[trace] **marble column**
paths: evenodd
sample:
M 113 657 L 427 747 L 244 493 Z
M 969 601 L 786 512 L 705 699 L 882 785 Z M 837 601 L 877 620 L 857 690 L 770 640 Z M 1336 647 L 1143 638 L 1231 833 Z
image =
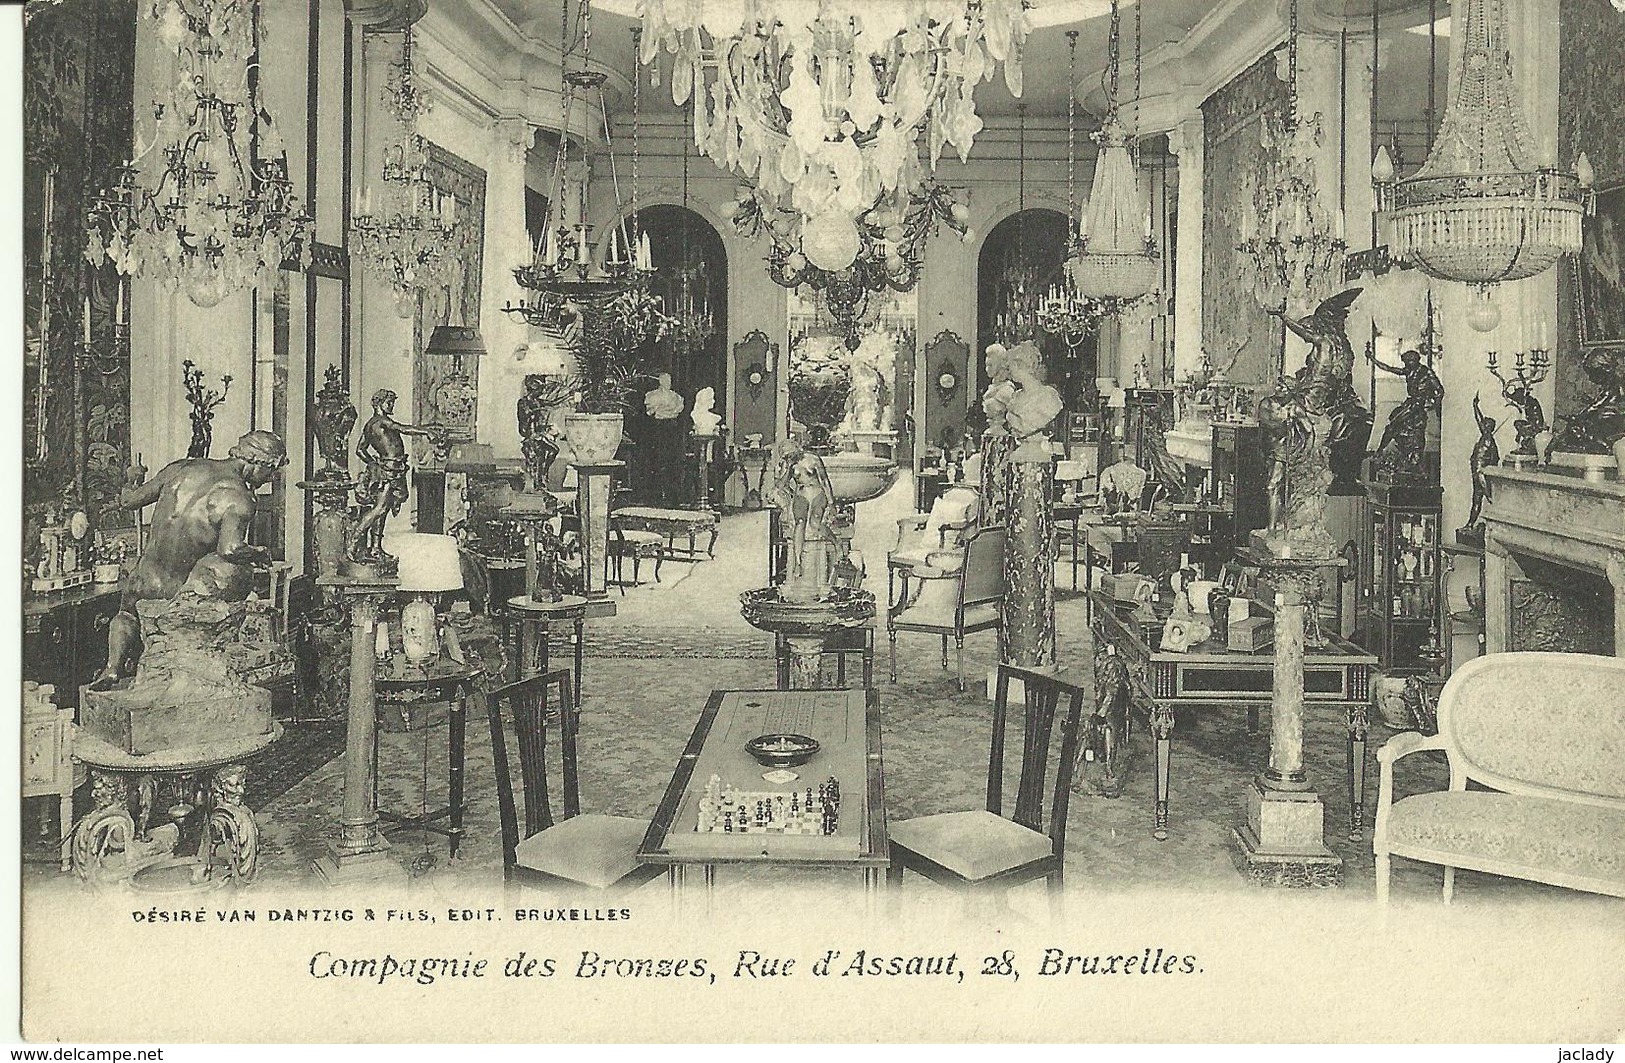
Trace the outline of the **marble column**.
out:
M 390 844 L 378 827 L 374 750 L 377 732 L 374 686 L 375 634 L 381 604 L 397 590 L 395 580 L 361 580 L 334 576 L 318 579 L 318 586 L 332 588 L 340 595 L 351 621 L 351 656 L 344 765 L 343 800 L 337 841 L 328 841 L 329 855 L 316 860 L 312 868 L 318 880 L 329 888 L 354 884 L 405 881 L 406 870 L 389 855 Z
M 623 461 L 613 461 L 602 464 L 574 465 L 577 475 L 577 509 L 581 522 L 582 552 L 582 592 L 588 599 L 603 598 L 606 594 L 605 564 L 608 548 L 609 510 L 614 478 L 626 468 Z
M 1041 460 L 1010 459 L 1009 489 L 1006 513 L 1008 532 L 1005 550 L 1005 593 L 1001 604 L 1004 636 L 1003 661 L 1027 668 L 1049 667 L 1055 660 L 1055 606 L 1054 571 L 1056 556 L 1052 501 L 1053 477 L 1051 464 L 1047 457 Z
M 514 355 L 529 339 L 528 327 L 521 318 L 502 313 L 502 306 L 521 301 L 522 292 L 513 281 L 510 269 L 530 260 L 532 253 L 525 224 L 526 157 L 534 135 L 525 118 L 505 117 L 494 120 L 489 130 L 485 208 L 485 264 L 480 324 L 489 354 L 481 360 L 478 402 L 478 439 L 491 444 L 499 455 L 517 455 L 521 449 L 514 409 L 526 371 L 533 371 Z
M 1245 794 L 1245 821 L 1232 833 L 1251 877 L 1261 885 L 1306 886 L 1334 886 L 1341 882 L 1341 860 L 1324 845 L 1324 806 L 1310 784 L 1303 759 L 1305 610 L 1313 607 L 1322 591 L 1324 559 L 1285 559 L 1254 555 L 1262 579 L 1275 590 L 1273 678 L 1269 762 L 1265 770 L 1252 781 Z
M 1169 131 L 1169 149 L 1176 154 L 1178 170 L 1178 198 L 1174 306 L 1174 356 L 1173 379 L 1180 380 L 1201 364 L 1203 347 L 1202 326 L 1204 199 L 1203 185 L 1204 163 L 1204 126 L 1201 112 L 1198 108 L 1190 113 Z

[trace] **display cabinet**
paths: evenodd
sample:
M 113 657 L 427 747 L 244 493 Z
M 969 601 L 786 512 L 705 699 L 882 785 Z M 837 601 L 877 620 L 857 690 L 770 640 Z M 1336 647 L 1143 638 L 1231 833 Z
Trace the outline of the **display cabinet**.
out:
M 1440 529 L 1442 489 L 1436 485 L 1365 483 L 1369 507 L 1360 548 L 1361 573 L 1358 603 L 1357 633 L 1360 643 L 1378 656 L 1381 668 L 1390 673 L 1419 674 L 1433 671 L 1440 660 L 1439 608 L 1442 598 L 1442 574 Z
M 1221 422 L 1212 426 L 1212 445 L 1211 502 L 1231 512 L 1232 519 L 1231 538 L 1236 545 L 1246 545 L 1252 531 L 1264 529 L 1268 525 L 1269 515 L 1268 485 L 1269 467 L 1258 425 Z

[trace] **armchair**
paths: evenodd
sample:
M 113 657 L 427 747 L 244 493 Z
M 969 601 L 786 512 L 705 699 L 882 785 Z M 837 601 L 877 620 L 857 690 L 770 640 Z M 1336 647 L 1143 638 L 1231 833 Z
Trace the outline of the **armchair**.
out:
M 1007 532 L 1004 528 L 986 528 L 974 533 L 964 544 L 962 555 L 946 555 L 956 563 L 951 568 L 922 564 L 898 569 L 903 578 L 898 598 L 889 604 L 887 620 L 891 681 L 896 682 L 896 641 L 899 630 L 939 634 L 942 646 L 942 667 L 947 668 L 948 638 L 953 636 L 956 647 L 956 680 L 959 691 L 965 691 L 962 656 L 965 634 L 1000 628 L 1001 601 L 1004 593 L 1004 555 Z M 921 581 L 915 594 L 909 594 L 909 579 Z
M 933 503 L 929 513 L 916 513 L 898 520 L 897 542 L 888 554 L 888 603 L 893 603 L 898 574 L 902 573 L 906 584 L 908 572 L 921 565 L 946 570 L 957 568 L 964 541 L 978 525 L 980 496 L 977 488 L 956 484 L 944 491 Z

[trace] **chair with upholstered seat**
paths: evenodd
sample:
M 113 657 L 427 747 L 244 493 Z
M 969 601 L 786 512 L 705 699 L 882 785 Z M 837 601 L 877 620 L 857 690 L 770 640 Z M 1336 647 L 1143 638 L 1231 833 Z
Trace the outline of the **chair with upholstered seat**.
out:
M 648 827 L 645 821 L 617 816 L 580 813 L 576 742 L 579 714 L 571 693 L 571 672 L 559 669 L 503 686 L 487 695 L 502 833 L 505 884 L 519 883 L 563 889 L 586 887 L 603 890 L 634 887 L 662 872 L 661 866 L 640 864 L 636 854 Z M 549 792 L 546 743 L 550 689 L 558 691 L 551 714 L 557 719 L 560 738 L 563 813 L 555 822 Z M 520 788 L 525 802 L 522 832 L 504 714 L 506 708 L 517 748 Z
M 967 904 L 974 893 L 1000 891 L 1028 882 L 1046 878 L 1052 913 L 1059 914 L 1063 886 L 1066 826 L 1081 711 L 1086 695 L 1085 689 L 1045 673 L 1001 664 L 998 669 L 987 782 L 987 809 L 929 815 L 890 824 L 889 884 L 900 886 L 905 870 L 912 870 L 940 884 L 966 891 Z M 1021 764 L 1013 810 L 1006 816 L 1004 786 L 1010 682 L 1020 682 L 1024 695 Z
M 612 526 L 610 530 L 606 563 L 612 570 L 606 578 L 619 587 L 623 595 L 628 584 L 623 575 L 625 558 L 631 557 L 632 563 L 632 574 L 631 585 L 636 586 L 641 584 L 640 569 L 642 559 L 649 558 L 654 562 L 653 576 L 656 583 L 660 582 L 660 569 L 665 557 L 666 538 L 658 532 L 644 530 L 624 529 Z
M 899 568 L 903 580 L 899 596 L 888 605 L 887 629 L 890 646 L 891 681 L 896 682 L 897 634 L 900 630 L 939 634 L 942 640 L 942 667 L 947 668 L 948 640 L 953 637 L 956 648 L 956 679 L 959 691 L 964 692 L 963 647 L 965 635 L 1000 627 L 1000 604 L 1004 589 L 1003 569 L 1006 532 L 1003 528 L 985 528 L 968 538 L 961 554 L 933 555 L 928 563 Z M 920 580 L 917 591 L 910 594 L 910 580 Z

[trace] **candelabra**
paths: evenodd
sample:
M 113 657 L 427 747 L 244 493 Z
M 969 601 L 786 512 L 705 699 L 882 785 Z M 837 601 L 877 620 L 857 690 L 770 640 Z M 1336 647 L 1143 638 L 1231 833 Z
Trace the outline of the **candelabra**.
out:
M 1507 406 L 1518 411 L 1519 419 L 1514 422 L 1516 445 L 1509 456 L 1516 458 L 1533 458 L 1537 456 L 1537 437 L 1547 426 L 1542 407 L 1533 389 L 1547 378 L 1552 362 L 1543 335 L 1528 353 L 1520 351 L 1514 353 L 1511 379 L 1504 375 L 1497 351 L 1488 351 L 1488 369 L 1502 385 L 1502 396 Z
M 703 261 L 691 265 L 686 262 L 675 269 L 678 274 L 674 288 L 669 294 L 672 309 L 670 314 L 672 322 L 669 332 L 676 346 L 686 349 L 702 349 L 716 336 L 716 324 L 709 298 L 708 269 Z

